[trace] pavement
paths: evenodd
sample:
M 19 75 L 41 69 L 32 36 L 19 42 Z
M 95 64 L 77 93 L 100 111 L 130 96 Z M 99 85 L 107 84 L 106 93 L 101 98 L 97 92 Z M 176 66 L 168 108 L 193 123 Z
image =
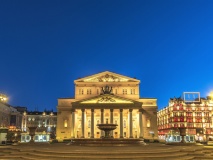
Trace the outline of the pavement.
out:
M 55 143 L 51 144 L 47 143 L 28 143 L 26 144 L 20 144 L 13 146 L 0 146 L 0 160 L 12 159 L 17 160 L 21 159 L 38 160 L 47 160 L 53 159 L 51 160 L 70 159 L 75 160 L 79 159 L 92 160 L 99 160 L 97 159 L 104 160 L 114 159 L 117 160 L 125 159 L 129 159 L 136 160 L 134 159 L 147 160 L 209 160 L 213 160 L 213 146 L 195 145 L 186 146 L 167 145 L 159 143 L 150 143 L 146 145 L 136 146 L 106 146 L 108 147 L 102 146 L 82 146 L 70 145 L 66 143 Z

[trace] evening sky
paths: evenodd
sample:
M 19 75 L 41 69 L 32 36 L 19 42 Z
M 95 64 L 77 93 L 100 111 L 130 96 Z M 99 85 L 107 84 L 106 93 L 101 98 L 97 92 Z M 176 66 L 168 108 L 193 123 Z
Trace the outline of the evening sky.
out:
M 176 96 L 179 97 L 185 91 L 196 91 L 201 92 L 201 96 L 205 97 L 213 88 L 213 4 L 213 0 L 74 0 L 17 0 L 0 0 L 0 66 L 1 70 L 0 79 L 0 92 L 9 95 L 9 104 L 16 106 L 25 106 L 32 110 L 36 108 L 42 111 L 44 109 L 56 109 L 58 97 L 74 97 L 74 80 L 80 78 L 105 71 L 110 71 L 130 77 L 135 77 L 141 81 L 140 86 L 140 97 L 157 97 L 159 109 L 165 107 L 168 103 L 169 98 Z

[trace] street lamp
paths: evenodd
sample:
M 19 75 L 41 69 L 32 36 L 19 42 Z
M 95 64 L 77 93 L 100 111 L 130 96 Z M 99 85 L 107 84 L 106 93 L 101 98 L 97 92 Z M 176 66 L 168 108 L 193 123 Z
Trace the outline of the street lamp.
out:
M 0 101 L 6 103 L 7 103 L 8 98 L 5 94 L 1 94 L 0 92 Z

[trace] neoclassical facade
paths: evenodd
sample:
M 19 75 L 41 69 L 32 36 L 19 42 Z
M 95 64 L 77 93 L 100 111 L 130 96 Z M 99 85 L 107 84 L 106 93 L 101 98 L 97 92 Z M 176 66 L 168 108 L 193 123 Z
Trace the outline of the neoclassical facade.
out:
M 140 98 L 139 89 L 140 80 L 111 72 L 107 71 L 78 79 L 74 81 L 75 87 L 75 98 L 59 98 L 57 109 L 58 110 L 57 119 L 56 138 L 59 140 L 74 138 L 99 138 L 103 136 L 104 132 L 102 132 L 97 128 L 97 124 L 109 122 L 108 123 L 118 124 L 117 128 L 111 132 L 111 136 L 115 138 L 134 138 L 157 139 L 157 98 Z

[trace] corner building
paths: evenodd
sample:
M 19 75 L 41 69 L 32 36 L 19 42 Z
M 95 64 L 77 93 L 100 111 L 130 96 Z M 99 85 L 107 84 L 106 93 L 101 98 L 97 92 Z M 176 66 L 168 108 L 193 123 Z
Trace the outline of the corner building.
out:
M 177 132 L 182 136 L 190 136 L 188 135 L 194 136 L 196 141 L 201 141 L 199 142 L 205 141 L 203 142 L 208 141 L 209 138 L 213 139 L 213 98 L 209 96 L 206 97 L 208 98 L 202 98 L 201 97 L 199 101 L 191 102 L 185 102 L 183 98 L 170 98 L 169 102 L 169 106 L 168 106 L 161 110 L 157 112 L 158 120 L 157 118 L 158 127 L 158 131 L 159 139 L 162 140 L 166 140 L 168 134 L 173 130 Z
M 58 112 L 57 117 L 57 125 L 56 138 L 59 140 L 74 138 L 101 138 L 105 133 L 99 130 L 96 125 L 102 123 L 111 123 L 119 125 L 110 135 L 115 138 L 134 138 L 157 139 L 157 98 L 140 98 L 139 93 L 139 88 L 140 80 L 139 80 L 111 72 L 107 71 L 78 79 L 74 81 L 75 87 L 75 98 L 59 98 L 57 108 Z

